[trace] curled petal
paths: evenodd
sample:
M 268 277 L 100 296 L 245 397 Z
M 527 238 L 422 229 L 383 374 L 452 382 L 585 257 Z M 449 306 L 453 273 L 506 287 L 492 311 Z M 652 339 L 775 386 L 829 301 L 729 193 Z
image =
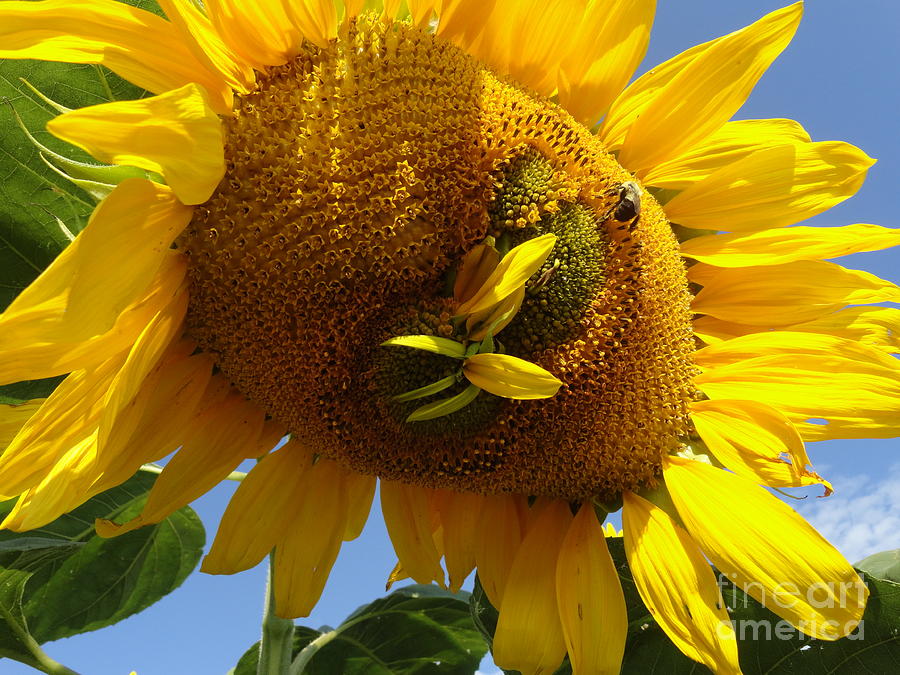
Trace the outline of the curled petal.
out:
M 772 407 L 757 401 L 725 400 L 693 402 L 691 416 L 698 433 L 708 448 L 725 467 L 760 484 L 776 487 L 798 487 L 817 484 L 824 485 L 828 494 L 832 491 L 831 484 L 807 468 L 809 461 L 802 439 L 790 420 Z

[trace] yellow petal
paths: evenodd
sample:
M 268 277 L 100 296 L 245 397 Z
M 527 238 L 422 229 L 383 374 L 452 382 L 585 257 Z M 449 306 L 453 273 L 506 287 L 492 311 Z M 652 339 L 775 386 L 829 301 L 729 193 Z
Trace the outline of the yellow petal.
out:
M 574 675 L 619 675 L 628 625 L 626 606 L 617 571 L 608 550 L 602 528 L 590 503 L 585 503 L 580 509 L 568 530 L 559 555 L 556 572 L 556 590 L 559 613 L 569 657 Z
M 264 424 L 258 440 L 256 449 L 250 447 L 245 458 L 258 460 L 281 445 L 288 433 L 286 428 L 280 423 L 272 419 L 267 419 Z
M 653 166 L 647 172 L 643 180 L 643 184 L 674 190 L 682 190 L 707 177 L 720 168 L 741 159 L 762 148 L 790 144 L 802 144 L 810 142 L 810 137 L 799 123 L 788 119 L 759 119 L 727 122 L 704 140 L 673 159 Z
M 834 263 L 802 260 L 780 265 L 743 268 L 717 268 L 700 263 L 691 267 L 688 273 L 689 280 L 704 287 L 693 299 L 692 310 L 697 313 L 710 315 L 723 320 L 753 325 L 786 326 L 805 321 L 811 321 L 848 305 L 883 302 L 900 302 L 900 287 L 866 272 L 847 269 Z
M 8 404 L 0 405 L 0 455 L 5 450 L 15 436 L 41 406 L 46 399 L 34 399 L 22 403 L 12 405 Z
M 441 20 L 437 30 L 439 36 L 449 39 L 502 73 L 509 74 L 522 83 L 543 95 L 551 95 L 556 85 L 556 75 L 562 62 L 574 46 L 569 39 L 585 16 L 583 0 L 565 0 L 549 3 L 538 0 L 497 0 L 493 2 L 454 0 L 444 3 L 440 12 Z
M 157 366 L 168 347 L 181 335 L 188 304 L 188 296 L 185 288 L 169 305 L 150 321 L 135 343 L 122 366 L 111 383 L 103 401 L 103 409 L 99 420 L 98 443 L 102 448 L 108 440 L 122 410 L 133 401 L 141 389 L 151 371 Z
M 603 531 L 606 537 L 609 538 L 621 537 L 623 535 L 623 531 L 619 530 L 616 530 L 615 526 L 612 523 L 608 522 L 603 525 Z
M 473 43 L 486 28 L 489 21 L 497 21 L 492 17 L 499 0 L 441 0 L 438 15 L 439 19 L 436 34 L 465 48 Z M 506 4 L 501 1 L 501 8 Z
M 424 29 L 428 27 L 434 12 L 438 9 L 441 4 L 441 0 L 408 0 L 409 8 L 413 24 Z
M 465 345 L 452 339 L 428 335 L 404 335 L 391 338 L 384 342 L 381 346 L 393 346 L 404 347 L 421 350 L 454 358 L 462 358 L 465 353 Z
M 801 260 L 830 259 L 859 252 L 881 250 L 900 244 L 900 230 L 869 224 L 856 224 L 830 228 L 801 226 L 779 229 L 770 229 L 749 233 L 707 235 L 689 239 L 681 244 L 681 255 L 718 267 L 741 267 L 774 265 Z
M 563 383 L 547 371 L 536 364 L 505 354 L 486 353 L 474 355 L 466 360 L 463 366 L 463 371 L 467 379 L 478 387 L 498 396 L 517 399 L 536 399 L 553 397 Z
M 201 414 L 191 423 L 182 447 L 166 465 L 156 482 L 142 514 L 145 522 L 155 522 L 166 517 L 175 510 L 199 497 L 224 479 L 244 459 L 251 454 L 248 449 L 255 448 L 263 426 L 263 412 L 238 394 L 233 394 L 219 405 Z
M 475 566 L 476 560 L 475 554 L 477 539 L 477 533 L 481 524 L 480 517 L 483 497 L 472 493 L 441 490 L 436 493 L 436 504 L 443 528 L 442 539 L 446 568 L 449 576 L 451 592 L 458 592 L 463 583 Z
M 691 417 L 698 434 L 709 449 L 724 466 L 738 474 L 761 484 L 774 487 L 796 487 L 819 484 L 824 485 L 828 495 L 832 490 L 830 483 L 807 468 L 809 461 L 802 439 L 793 424 L 780 412 L 762 402 L 738 400 L 706 400 L 691 403 Z
M 201 571 L 212 574 L 229 574 L 248 569 L 259 563 L 294 524 L 288 521 L 289 508 L 305 485 L 306 475 L 313 464 L 313 454 L 296 441 L 289 441 L 284 447 L 262 459 L 245 477 L 230 500 L 220 522 L 214 542 L 201 567 Z
M 802 3 L 795 4 L 772 12 L 756 22 L 717 41 L 693 59 L 661 89 L 632 125 L 621 147 L 618 158 L 622 165 L 641 177 L 653 166 L 672 159 L 703 140 L 720 127 L 740 108 L 763 73 L 792 39 L 802 15 Z
M 554 500 L 545 507 L 529 530 L 517 552 L 503 594 L 493 645 L 493 661 L 503 670 L 519 670 L 525 675 L 554 672 L 566 654 L 566 647 L 558 612 L 556 592 L 556 566 L 563 540 L 572 518 L 568 503 L 561 500 Z
M 479 579 L 486 594 L 494 607 L 500 607 L 510 570 L 523 537 L 523 530 L 518 502 L 523 500 L 519 497 L 507 495 L 488 495 L 483 498 L 478 535 L 475 553 Z
M 212 23 L 223 42 L 247 64 L 259 70 L 265 70 L 266 66 L 282 65 L 298 52 L 303 36 L 292 15 L 289 2 L 281 0 L 207 0 L 204 4 Z
M 840 311 L 820 318 L 816 320 L 790 326 L 791 331 L 820 333 L 857 341 L 893 353 L 900 353 L 900 309 L 860 306 L 846 308 Z
M 166 348 L 166 344 L 170 338 L 161 322 L 155 320 L 147 329 L 147 333 L 157 333 L 161 347 L 155 357 L 148 348 L 156 335 L 143 342 L 124 359 L 121 355 L 100 366 L 100 371 L 112 374 L 112 380 L 105 376 L 92 389 L 80 388 L 84 398 L 69 397 L 75 402 L 74 410 L 58 413 L 52 424 L 66 423 L 67 417 L 76 421 L 62 430 L 43 427 L 35 428 L 26 453 L 44 450 L 34 469 L 41 481 L 23 494 L 9 522 L 11 527 L 30 529 L 41 526 L 72 510 L 104 489 L 97 484 L 107 465 L 120 459 L 120 455 L 146 450 L 143 436 L 129 448 L 102 444 L 97 428 L 107 414 L 114 410 L 116 433 L 131 435 L 141 416 L 144 391 L 164 388 L 160 378 L 170 373 L 166 367 L 179 360 L 184 361 L 194 349 L 194 342 L 179 341 Z M 139 385 L 136 394 L 121 407 L 110 401 L 112 394 L 122 395 L 122 388 L 133 380 Z M 109 488 L 130 478 L 139 467 L 140 462 L 118 478 Z M 148 360 L 149 365 L 144 374 L 138 374 L 140 359 Z M 183 316 L 185 307 L 184 302 L 177 312 Z M 180 328 L 181 318 L 175 317 L 175 326 Z M 169 397 L 167 404 L 180 402 Z M 90 377 L 83 377 L 82 382 L 89 381 Z
M 394 584 L 400 581 L 411 578 L 403 569 L 399 561 L 394 567 L 389 575 L 384 590 L 389 591 Z
M 188 84 L 180 88 L 152 97 L 131 101 L 119 101 L 76 109 L 48 121 L 47 129 L 56 136 L 81 148 L 103 162 L 135 166 L 162 174 L 183 204 L 200 204 L 208 199 L 224 175 L 224 140 L 221 122 L 209 105 L 205 92 L 195 84 Z
M 518 312 L 525 297 L 525 289 L 523 285 L 499 303 L 488 309 L 474 314 L 470 314 L 466 321 L 467 340 L 476 341 L 486 338 L 488 330 L 492 330 L 492 335 L 497 335 L 513 320 Z
M 522 287 L 526 282 L 544 263 L 555 245 L 556 235 L 546 234 L 525 242 L 515 247 L 504 256 L 498 265 L 476 293 L 457 308 L 457 314 L 462 315 L 474 314 L 491 308 Z
M 0 526 L 15 531 L 24 531 L 40 528 L 80 505 L 89 497 L 84 490 L 90 483 L 90 473 L 94 463 L 96 444 L 96 434 L 90 434 L 75 443 L 63 453 L 37 485 L 24 493 Z
M 0 457 L 0 473 L 3 477 L 1 498 L 10 498 L 40 483 L 57 462 L 72 448 L 94 434 L 102 409 L 102 401 L 109 386 L 122 364 L 126 354 L 115 354 L 91 369 L 74 371 L 60 383 L 43 404 L 25 423 Z
M 152 438 L 150 434 L 137 436 L 139 440 L 126 447 L 116 444 L 102 444 L 96 425 L 110 410 L 110 393 L 116 390 L 116 382 L 123 379 L 123 375 L 134 377 L 134 354 L 130 354 L 118 370 L 99 404 L 100 419 L 87 415 L 91 422 L 87 427 L 86 436 L 67 450 L 38 485 L 23 496 L 19 503 L 29 502 L 28 510 L 37 509 L 44 512 L 43 519 L 52 520 L 73 509 L 105 489 L 119 484 L 132 477 L 142 462 L 130 466 L 105 487 L 100 485 L 103 478 L 112 478 L 106 471 L 111 464 L 120 463 L 123 455 L 147 454 L 148 448 L 143 441 Z M 141 382 L 136 395 L 116 414 L 114 436 L 130 438 L 142 416 L 147 391 L 158 391 L 167 388 L 164 378 L 171 376 L 174 367 L 187 361 L 196 344 L 191 341 L 176 341 L 164 350 Z M 176 396 L 167 398 L 167 403 L 174 406 L 184 401 L 179 392 Z M 177 418 L 178 414 L 168 413 L 167 419 Z M 33 523 L 24 526 L 30 528 L 41 525 Z M 148 456 L 145 461 L 160 458 Z M 25 519 L 35 516 L 29 512 Z
M 82 0 L 76 4 L 63 0 L 43 0 L 39 2 L 6 1 L 0 5 L 0 58 L 29 59 L 75 63 L 102 64 L 133 83 L 154 93 L 160 93 L 195 82 L 204 87 L 211 97 L 211 105 L 219 114 L 230 114 L 232 106 L 232 91 L 220 74 L 211 70 L 195 57 L 176 27 L 152 13 L 112 0 Z
M 868 169 L 875 161 L 856 147 L 842 142 L 819 142 L 815 143 L 786 145 L 764 148 L 719 169 L 704 179 L 690 186 L 666 203 L 665 210 L 671 221 L 690 228 L 745 232 L 788 226 L 822 212 L 852 196 L 862 185 Z
M 11 351 L 30 343 L 74 343 L 107 332 L 116 323 L 124 309 L 141 299 L 141 295 L 162 268 L 172 279 L 185 274 L 186 266 L 183 259 L 163 267 L 170 254 L 168 246 L 190 219 L 191 209 L 181 206 L 167 188 L 139 179 L 131 179 L 120 184 L 96 209 L 87 227 L 65 251 L 27 288 L 17 297 L 0 318 L 0 353 Z
M 306 472 L 301 489 L 293 494 L 293 507 L 288 514 L 289 526 L 283 530 L 281 540 L 276 547 L 274 565 L 274 589 L 276 614 L 284 618 L 292 618 L 309 615 L 319 598 L 341 547 L 343 533 L 346 527 L 347 511 L 346 489 L 343 469 L 335 462 L 322 458 Z
M 337 10 L 333 0 L 297 0 L 285 3 L 288 15 L 303 37 L 321 48 L 326 48 L 329 41 L 337 36 L 337 27 L 338 23 Z
M 717 568 L 752 597 L 805 633 L 819 639 L 835 640 L 852 632 L 858 624 L 865 607 L 868 590 L 850 564 L 815 530 L 794 511 L 770 493 L 745 479 L 701 462 L 670 456 L 664 468 L 664 477 L 673 501 L 688 531 Z
M 154 484 L 142 513 L 133 519 L 120 525 L 107 520 L 99 520 L 96 524 L 97 533 L 104 537 L 115 536 L 148 524 L 159 522 L 176 510 L 198 498 L 224 479 L 246 457 L 249 445 L 254 447 L 262 429 L 263 412 L 245 401 L 241 395 L 233 394 L 223 402 L 205 411 L 192 420 L 182 447 L 166 465 Z
M 595 0 L 588 3 L 584 16 L 571 40 L 572 49 L 562 64 L 559 80 L 559 100 L 562 106 L 578 120 L 590 126 L 600 119 L 611 103 L 626 85 L 646 53 L 656 6 L 656 0 L 627 0 L 610 4 Z
M 753 326 L 724 321 L 715 317 L 703 315 L 693 320 L 693 329 L 694 335 L 708 345 L 716 344 L 720 342 L 751 333 L 770 330 L 770 327 Z
M 900 434 L 900 362 L 883 351 L 852 341 L 832 336 L 798 332 L 777 331 L 748 335 L 706 347 L 694 354 L 697 364 L 705 370 L 694 379 L 697 387 L 712 399 L 744 399 L 766 403 L 786 415 L 806 441 L 840 438 L 890 438 Z
M 11 307 L 0 319 L 0 384 L 51 377 L 94 366 L 109 355 L 128 350 L 149 321 L 170 302 L 182 283 L 186 270 L 186 262 L 183 256 L 173 251 L 164 256 L 160 269 L 145 291 L 121 311 L 111 328 L 85 339 L 78 339 L 78 334 L 88 322 L 69 310 L 66 305 L 78 256 L 74 256 L 73 244 L 52 263 L 53 271 L 47 271 L 16 299 L 18 310 Z M 49 302 L 41 303 L 40 296 L 45 292 L 50 295 Z M 75 320 L 71 330 L 66 323 Z
M 623 521 L 625 551 L 634 581 L 647 608 L 671 640 L 686 656 L 704 664 L 718 674 L 740 674 L 736 638 L 713 571 L 690 536 L 661 509 L 633 493 L 624 492 Z
M 814 320 L 784 327 L 780 330 L 823 334 L 851 340 L 892 353 L 900 353 L 900 309 L 868 306 L 854 306 L 826 315 Z M 708 345 L 749 334 L 770 331 L 774 326 L 754 326 L 723 321 L 709 316 L 703 316 L 694 320 L 694 334 Z
M 91 433 L 95 440 L 89 478 L 85 479 L 83 490 L 88 498 L 102 491 L 106 486 L 111 487 L 127 480 L 146 462 L 160 457 L 146 457 L 150 448 L 141 442 L 136 442 L 127 447 L 123 447 L 123 441 L 130 440 L 139 426 L 150 392 L 163 388 L 162 377 L 169 374 L 169 367 L 177 360 L 184 361 L 187 354 L 180 354 L 180 345 L 187 343 L 178 341 L 163 352 L 157 363 L 152 365 L 131 398 L 122 406 L 111 410 L 107 408 L 110 395 L 116 390 L 115 383 L 122 380 L 122 367 L 105 393 L 99 417 Z M 107 417 L 112 419 L 114 425 L 101 440 L 102 425 Z M 114 476 L 107 470 L 111 467 L 121 468 L 124 463 L 129 470 Z M 132 465 L 129 460 L 136 456 L 142 458 Z
M 222 42 L 209 19 L 192 0 L 157 0 L 169 21 L 184 35 L 184 42 L 196 59 L 213 71 L 218 72 L 231 89 L 244 93 L 251 91 L 255 81 L 255 75 L 252 69 L 244 63 Z
M 194 415 L 210 379 L 213 363 L 209 355 L 200 354 L 160 364 L 160 371 L 153 387 L 142 387 L 132 404 L 135 420 L 130 422 L 121 419 L 113 428 L 105 447 L 103 461 L 99 468 L 100 474 L 92 487 L 92 493 L 96 494 L 123 482 L 132 476 L 143 464 L 160 460 L 181 445 L 189 422 Z
M 440 565 L 440 557 L 432 536 L 431 508 L 432 491 L 419 487 L 406 485 L 399 482 L 380 480 L 380 494 L 383 517 L 397 556 L 405 572 L 419 583 L 427 584 L 434 580 L 444 583 L 444 573 Z
M 613 151 L 621 147 L 631 127 L 668 83 L 686 68 L 688 64 L 711 47 L 729 36 L 697 45 L 653 68 L 636 80 L 614 101 L 597 134 L 609 151 Z
M 377 481 L 375 477 L 348 471 L 346 479 L 348 506 L 347 526 L 343 536 L 344 541 L 350 541 L 356 539 L 361 533 L 368 519 L 373 499 Z
M 500 259 L 497 249 L 493 246 L 485 244 L 478 244 L 465 254 L 461 262 L 454 285 L 453 299 L 459 303 L 463 303 L 471 299 L 487 280 L 499 263 Z

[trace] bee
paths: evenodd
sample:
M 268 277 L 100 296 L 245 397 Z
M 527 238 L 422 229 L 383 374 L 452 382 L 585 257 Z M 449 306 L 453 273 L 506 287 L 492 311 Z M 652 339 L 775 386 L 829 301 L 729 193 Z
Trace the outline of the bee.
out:
M 612 213 L 612 217 L 617 221 L 622 222 L 626 222 L 638 218 L 641 212 L 641 201 L 642 189 L 639 184 L 633 181 L 625 181 L 618 187 L 618 196 L 619 200 Z

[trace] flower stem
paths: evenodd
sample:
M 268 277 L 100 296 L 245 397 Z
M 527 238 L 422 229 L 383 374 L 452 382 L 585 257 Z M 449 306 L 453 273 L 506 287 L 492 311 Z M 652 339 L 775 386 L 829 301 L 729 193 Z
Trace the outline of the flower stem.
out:
M 275 613 L 274 580 L 274 557 L 270 553 L 265 606 L 262 625 L 262 634 L 257 671 L 257 675 L 288 675 L 292 654 L 294 626 L 292 621 L 278 617 Z

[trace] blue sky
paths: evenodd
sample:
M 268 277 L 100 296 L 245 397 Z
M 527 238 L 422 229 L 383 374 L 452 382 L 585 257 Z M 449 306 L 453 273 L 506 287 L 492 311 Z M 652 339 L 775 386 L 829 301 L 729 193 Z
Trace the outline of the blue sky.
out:
M 737 118 L 784 117 L 800 120 L 815 140 L 847 140 L 879 159 L 857 197 L 811 221 L 820 225 L 841 225 L 859 222 L 896 226 L 900 175 L 897 118 L 900 101 L 898 66 L 900 59 L 900 4 L 892 0 L 809 0 L 797 37 L 760 83 Z M 258 637 L 265 573 L 261 567 L 234 577 L 216 577 L 195 573 L 179 590 L 146 611 L 111 628 L 45 645 L 47 653 L 84 675 L 127 675 L 133 668 L 141 675 L 224 674 Z M 900 547 L 900 457 L 897 440 L 879 441 L 845 441 L 810 444 L 812 462 L 834 485 L 837 493 L 826 500 L 812 497 L 794 505 L 853 561 L 877 550 Z M 376 505 L 362 538 L 345 545 L 320 602 L 306 626 L 335 625 L 359 605 L 381 595 L 395 559 Z M 693 45 L 741 27 L 783 4 L 775 1 L 725 2 L 718 0 L 662 0 L 659 5 L 653 40 L 641 71 Z M 858 254 L 840 261 L 846 266 L 863 269 L 900 284 L 900 252 Z M 207 527 L 209 540 L 235 484 L 224 484 L 194 504 Z M 12 675 L 36 672 L 4 659 L 0 673 Z

